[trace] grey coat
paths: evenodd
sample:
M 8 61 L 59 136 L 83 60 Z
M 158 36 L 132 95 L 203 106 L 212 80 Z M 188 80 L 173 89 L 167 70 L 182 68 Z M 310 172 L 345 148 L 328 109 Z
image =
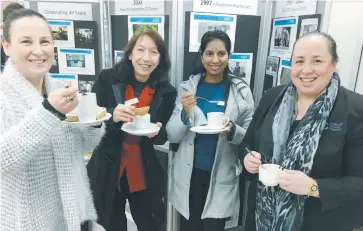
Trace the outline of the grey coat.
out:
M 216 151 L 215 160 L 211 175 L 210 185 L 206 201 L 201 219 L 210 218 L 226 218 L 231 216 L 239 210 L 239 175 L 242 171 L 242 166 L 238 158 L 237 147 L 241 142 L 251 121 L 254 110 L 254 104 L 252 94 L 249 88 L 244 82 L 232 76 L 227 105 L 225 112 L 236 125 L 236 129 L 235 134 L 232 140 L 228 141 L 225 135 L 219 135 Z M 196 95 L 197 86 L 201 75 L 191 76 L 189 80 L 182 82 L 179 88 L 175 107 L 172 115 L 166 127 L 170 143 L 179 143 L 180 145 L 171 165 L 169 171 L 171 178 L 171 186 L 169 194 L 169 198 L 170 202 L 185 218 L 189 219 L 189 195 L 191 176 L 193 167 L 194 153 L 194 141 L 196 133 L 190 131 L 189 127 L 182 122 L 181 117 L 181 112 L 183 108 L 181 102 L 181 98 L 187 90 Z M 206 124 L 207 120 L 199 107 L 195 105 L 188 120 L 191 126 L 196 126 Z

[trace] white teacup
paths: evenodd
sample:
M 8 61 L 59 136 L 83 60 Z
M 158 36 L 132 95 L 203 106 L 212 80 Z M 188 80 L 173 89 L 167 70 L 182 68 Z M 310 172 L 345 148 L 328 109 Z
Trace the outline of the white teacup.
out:
M 272 164 L 264 164 L 259 166 L 259 180 L 266 186 L 277 186 L 279 181 L 280 175 L 280 173 L 282 172 L 282 168 L 281 170 L 280 165 Z
M 150 127 L 150 116 L 151 115 L 147 114 L 143 116 L 136 115 L 134 118 L 134 121 L 133 121 L 135 128 L 140 129 L 145 129 Z
M 94 93 L 89 93 L 85 94 L 79 93 L 78 96 L 79 103 L 76 109 L 79 119 L 80 122 L 87 122 L 94 121 L 96 120 L 97 110 L 98 110 L 96 96 Z
M 207 113 L 208 128 L 215 129 L 221 129 L 228 124 L 229 120 L 229 117 L 224 114 L 225 113 L 219 112 L 209 112 L 211 113 Z

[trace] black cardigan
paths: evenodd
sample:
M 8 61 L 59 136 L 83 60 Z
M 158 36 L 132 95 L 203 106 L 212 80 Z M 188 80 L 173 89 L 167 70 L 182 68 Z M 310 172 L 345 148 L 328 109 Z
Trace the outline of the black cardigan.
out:
M 304 215 L 302 231 L 350 231 L 363 225 L 363 96 L 348 90 L 340 86 L 335 103 L 328 120 L 328 124 L 320 139 L 318 148 L 314 158 L 312 169 L 310 176 L 317 181 L 319 189 L 320 198 L 308 197 L 304 210 Z M 256 110 L 249 128 L 242 143 L 239 147 L 240 159 L 243 161 L 246 152 L 243 145 L 247 145 L 250 149 L 258 152 L 260 140 L 261 129 L 265 119 L 266 115 L 274 101 L 284 88 L 284 86 L 280 86 L 272 89 L 265 93 Z M 256 185 L 258 179 L 257 174 L 251 175 L 244 170 L 244 174 L 251 183 L 248 194 L 248 209 L 245 230 L 252 231 L 256 230 L 255 221 Z
M 94 152 L 87 166 L 87 170 L 90 181 L 90 186 L 94 196 L 95 206 L 99 217 L 98 222 L 107 229 L 112 216 L 116 190 L 121 157 L 121 147 L 124 132 L 121 129 L 122 122 L 115 124 L 112 118 L 106 122 L 106 133 L 101 142 Z M 162 83 L 154 85 L 155 93 L 151 102 L 149 113 L 151 117 L 151 122 L 161 122 L 163 125 L 158 134 L 153 138 L 142 137 L 140 145 L 147 188 L 151 191 L 152 197 L 152 206 L 154 222 L 159 226 L 165 218 L 165 212 L 163 199 L 166 187 L 164 183 L 165 175 L 155 155 L 154 144 L 161 145 L 167 141 L 167 135 L 165 127 L 171 115 L 174 108 L 176 96 L 176 90 L 168 83 Z M 114 109 L 118 103 L 124 103 L 125 89 L 126 85 L 123 81 L 119 73 L 114 69 L 108 69 L 102 71 L 94 85 L 92 91 L 96 93 L 98 106 L 106 107 L 108 112 L 112 114 Z

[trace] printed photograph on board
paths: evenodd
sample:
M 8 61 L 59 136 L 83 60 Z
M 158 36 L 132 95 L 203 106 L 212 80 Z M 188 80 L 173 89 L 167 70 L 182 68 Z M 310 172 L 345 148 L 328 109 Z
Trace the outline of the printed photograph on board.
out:
M 86 67 L 85 60 L 85 55 L 75 54 L 66 54 L 67 66 L 67 67 L 71 67 L 84 68 Z
M 208 31 L 211 31 L 220 30 L 228 34 L 230 30 L 230 25 L 228 24 L 217 24 L 214 22 L 202 22 L 198 24 L 198 40 L 201 40 L 202 36 Z
M 51 30 L 53 39 L 55 40 L 64 41 L 68 41 L 68 33 L 67 26 L 55 25 L 50 25 Z
M 274 76 L 276 76 L 278 72 L 279 68 L 279 61 L 280 61 L 278 57 L 275 57 L 269 56 L 267 60 L 266 67 L 266 74 Z
M 275 49 L 279 49 L 288 50 L 290 45 L 290 39 L 291 27 L 278 27 L 276 29 L 274 41 L 274 47 Z
M 95 81 L 90 81 L 80 80 L 78 81 L 79 85 L 79 91 L 84 92 L 91 92 L 93 86 Z
M 310 33 L 316 31 L 318 26 L 316 23 L 315 25 L 313 24 L 309 25 L 306 25 L 302 26 L 301 30 L 300 37 L 308 33 Z
M 48 23 L 51 30 L 52 35 L 54 42 L 54 46 L 57 47 L 66 47 L 70 48 L 75 46 L 74 30 L 73 21 L 53 20 L 48 20 Z
M 246 78 L 246 71 L 248 63 L 246 62 L 234 61 L 230 61 L 229 63 L 229 67 L 231 72 L 234 76 L 242 78 Z
M 80 43 L 93 43 L 94 39 L 94 36 L 93 29 L 88 29 L 76 28 L 76 32 L 75 36 L 76 40 Z
M 280 79 L 280 85 L 287 84 L 290 80 L 290 69 L 285 67 L 282 67 Z
M 49 71 L 51 73 L 59 73 L 58 55 L 57 47 L 54 47 L 54 51 L 53 62 L 51 67 Z
M 157 31 L 158 31 L 158 25 L 156 24 L 134 24 L 132 25 L 133 29 L 133 32 L 134 34 L 139 31 L 142 31 L 147 29 L 151 29 Z

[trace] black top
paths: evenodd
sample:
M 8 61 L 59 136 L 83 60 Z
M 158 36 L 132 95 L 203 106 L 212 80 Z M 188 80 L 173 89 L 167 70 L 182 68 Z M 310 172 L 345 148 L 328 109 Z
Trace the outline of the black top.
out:
M 87 170 L 90 181 L 90 185 L 92 192 L 99 220 L 97 221 L 105 228 L 109 226 L 110 218 L 115 215 L 114 210 L 116 188 L 118 184 L 118 176 L 122 152 L 121 145 L 124 138 L 124 132 L 121 130 L 122 122 L 114 123 L 111 117 L 106 123 L 106 133 L 87 165 Z M 163 200 L 166 187 L 164 183 L 165 175 L 155 154 L 154 145 L 163 145 L 167 140 L 167 135 L 165 127 L 173 111 L 176 97 L 176 90 L 168 83 L 160 83 L 153 86 L 155 93 L 151 102 L 149 111 L 151 123 L 161 122 L 162 126 L 158 134 L 154 138 L 141 137 L 140 145 L 141 151 L 141 155 L 147 188 L 151 191 L 151 196 L 150 200 L 152 204 L 153 216 L 153 220 L 157 226 L 161 224 L 165 218 L 165 208 Z M 112 114 L 115 107 L 120 103 L 124 103 L 125 99 L 125 92 L 127 84 L 120 77 L 119 73 L 113 69 L 106 69 L 101 72 L 93 87 L 92 91 L 96 93 L 98 106 L 107 108 L 108 113 Z M 134 92 L 140 92 L 144 85 L 131 83 L 134 87 Z
M 292 124 L 290 128 L 290 135 L 295 131 L 300 121 L 301 120 L 295 120 Z
M 348 90 L 340 86 L 336 100 L 327 122 L 327 126 L 320 138 L 318 148 L 316 152 L 310 176 L 317 181 L 320 197 L 321 198 L 309 197 L 306 202 L 304 209 L 304 217 L 302 231 L 320 231 L 324 230 L 335 231 L 350 231 L 358 227 L 363 226 L 363 115 L 363 96 Z M 273 141 L 267 136 L 263 141 L 261 132 L 262 126 L 265 122 L 266 115 L 274 101 L 279 97 L 285 86 L 280 86 L 271 89 L 265 93 L 256 110 L 250 125 L 242 142 L 252 150 L 259 152 L 260 142 L 265 142 L 273 149 Z M 251 231 L 256 230 L 255 223 L 255 217 L 256 185 L 258 178 L 258 174 L 250 174 L 244 169 L 244 174 L 251 182 L 248 194 L 248 209 L 246 223 L 246 230 Z M 239 150 L 241 161 L 247 153 L 243 145 L 239 145 Z
M 148 83 L 144 82 L 135 81 L 133 88 L 134 88 L 134 97 L 138 98 L 140 95 L 142 91 L 147 84 Z

